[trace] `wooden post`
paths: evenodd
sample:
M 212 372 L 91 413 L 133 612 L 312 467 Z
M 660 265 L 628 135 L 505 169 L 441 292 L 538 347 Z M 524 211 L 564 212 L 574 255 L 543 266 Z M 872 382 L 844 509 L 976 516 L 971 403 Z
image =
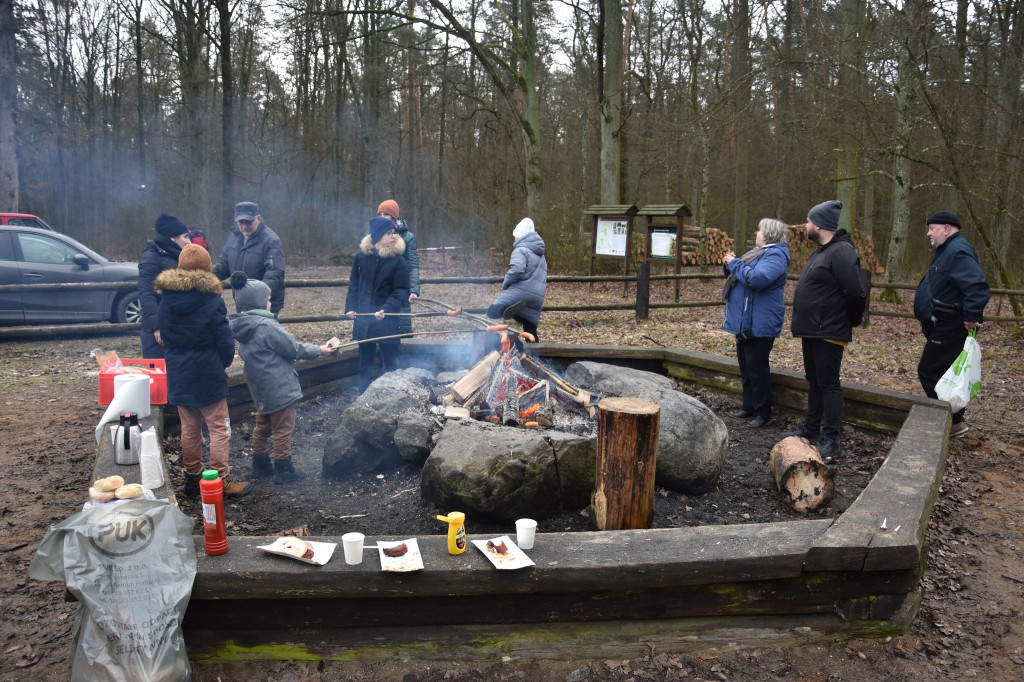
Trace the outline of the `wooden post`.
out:
M 656 459 L 660 418 L 660 405 L 643 399 L 614 397 L 602 399 L 598 406 L 598 432 L 597 436 L 595 488 L 592 498 L 592 508 L 597 530 L 648 529 L 653 521 Z
M 636 320 L 639 322 L 646 321 L 649 316 L 650 290 L 650 271 L 651 267 L 649 261 L 645 261 L 638 266 L 637 271 L 636 315 Z
M 861 325 L 862 328 L 866 328 L 869 324 L 872 289 L 871 282 L 871 271 L 862 267 L 860 270 L 860 278 L 866 294 L 865 307 Z

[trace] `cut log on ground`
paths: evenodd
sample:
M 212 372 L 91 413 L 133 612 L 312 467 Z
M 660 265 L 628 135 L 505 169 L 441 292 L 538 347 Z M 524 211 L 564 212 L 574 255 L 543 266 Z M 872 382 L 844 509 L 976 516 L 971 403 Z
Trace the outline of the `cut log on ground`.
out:
M 592 508 L 597 530 L 648 529 L 653 521 L 656 459 L 660 421 L 660 406 L 650 401 L 634 398 L 605 398 L 598 404 L 598 431 L 597 435 L 595 488 L 592 498 Z
M 789 509 L 799 512 L 808 512 L 815 511 L 827 505 L 833 498 L 835 471 L 824 463 L 817 449 L 804 438 L 792 436 L 784 439 L 775 445 L 770 454 L 770 468 L 783 502 Z

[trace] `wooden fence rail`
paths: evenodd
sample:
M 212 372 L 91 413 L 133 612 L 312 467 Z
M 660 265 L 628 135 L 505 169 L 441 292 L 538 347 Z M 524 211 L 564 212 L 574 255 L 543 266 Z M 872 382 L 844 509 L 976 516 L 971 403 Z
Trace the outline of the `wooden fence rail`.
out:
M 548 284 L 569 283 L 633 283 L 637 285 L 637 297 L 634 301 L 617 304 L 573 305 L 545 305 L 545 312 L 583 312 L 634 311 L 638 320 L 647 320 L 647 312 L 652 309 L 678 309 L 723 306 L 720 300 L 663 303 L 652 303 L 649 298 L 651 281 L 692 280 L 723 280 L 722 274 L 716 273 L 650 274 L 648 263 L 643 263 L 635 276 L 621 275 L 588 276 L 554 275 L 547 278 Z M 134 334 L 140 329 L 138 324 L 93 323 L 89 324 L 43 325 L 0 327 L 0 339 L 63 335 L 111 335 Z M 137 288 L 136 282 L 117 282 L 113 283 L 91 283 L 12 285 L 0 285 L 0 293 L 97 290 L 131 291 Z M 321 288 L 348 287 L 348 278 L 294 278 L 286 280 L 285 288 Z M 502 283 L 503 278 L 499 276 L 480 277 L 434 277 L 421 279 L 421 284 L 466 284 L 485 285 Z M 281 324 L 346 321 L 345 315 L 315 315 L 296 317 L 281 317 Z M 868 287 L 882 289 L 916 290 L 918 284 L 900 283 L 869 282 Z M 905 312 L 870 310 L 870 315 L 882 317 L 913 318 L 913 313 Z M 986 322 L 1024 322 L 1024 316 L 986 316 Z M 1024 291 L 1009 289 L 991 289 L 993 296 L 1024 296 Z M 473 314 L 484 314 L 487 308 L 465 310 Z M 789 281 L 799 281 L 799 276 L 789 274 Z M 791 306 L 793 301 L 785 301 L 786 306 Z

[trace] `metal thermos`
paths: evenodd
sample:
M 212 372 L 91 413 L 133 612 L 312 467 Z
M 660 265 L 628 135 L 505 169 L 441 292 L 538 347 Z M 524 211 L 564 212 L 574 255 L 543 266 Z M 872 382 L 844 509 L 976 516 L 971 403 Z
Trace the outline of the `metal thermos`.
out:
M 141 430 L 136 413 L 126 412 L 121 415 L 119 423 L 114 432 L 115 464 L 122 465 L 134 465 L 139 463 L 139 453 L 141 437 Z

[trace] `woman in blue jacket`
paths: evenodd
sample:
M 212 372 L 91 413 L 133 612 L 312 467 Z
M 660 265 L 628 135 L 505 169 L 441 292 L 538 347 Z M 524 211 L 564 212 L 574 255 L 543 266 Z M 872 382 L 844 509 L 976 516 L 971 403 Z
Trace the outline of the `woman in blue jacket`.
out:
M 779 220 L 762 219 L 755 236 L 756 247 L 739 258 L 730 252 L 723 257 L 723 268 L 728 277 L 723 294 L 726 306 L 723 328 L 736 336 L 737 357 L 741 374 L 743 397 L 742 409 L 730 415 L 736 418 L 754 418 L 747 424 L 748 428 L 761 428 L 771 421 L 771 384 L 769 358 L 775 340 L 781 333 L 785 311 L 783 295 L 791 258 L 786 242 L 788 235 L 788 226 Z

